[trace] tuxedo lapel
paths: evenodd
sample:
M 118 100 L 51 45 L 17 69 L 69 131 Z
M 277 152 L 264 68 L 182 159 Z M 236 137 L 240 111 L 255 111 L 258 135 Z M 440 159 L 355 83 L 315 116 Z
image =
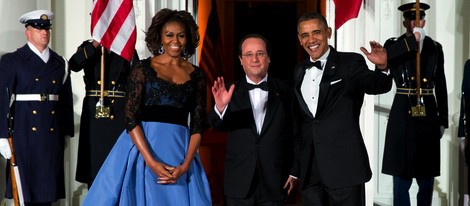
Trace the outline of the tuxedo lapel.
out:
M 248 84 L 245 80 L 241 80 L 239 84 L 239 88 L 235 90 L 232 99 L 234 108 L 237 108 L 237 110 L 241 110 L 245 111 L 246 110 L 251 111 L 246 113 L 246 117 L 244 117 L 245 119 L 239 121 L 250 121 L 250 125 L 255 134 L 257 134 L 256 124 L 255 123 L 254 119 L 253 110 L 250 99 L 249 92 L 247 85 Z
M 301 91 L 301 87 L 302 83 L 305 73 L 305 66 L 307 62 L 307 61 L 311 61 L 308 59 L 298 65 L 297 69 L 295 71 L 297 72 L 294 74 L 295 82 L 295 86 L 294 84 L 295 89 L 294 89 L 296 97 L 297 97 L 300 108 L 304 111 L 305 115 L 306 114 L 311 118 L 313 119 L 313 116 L 308 107 L 306 103 L 303 98 Z
M 271 82 L 268 78 L 268 84 L 269 88 L 268 95 L 268 99 L 266 103 L 266 113 L 261 130 L 260 135 L 264 132 L 275 117 L 276 113 L 278 110 L 279 105 L 281 101 L 281 97 L 278 91 L 277 84 L 276 86 L 272 80 Z
M 330 49 L 330 53 L 327 59 L 326 66 L 325 64 L 323 76 L 320 85 L 319 96 L 317 108 L 316 117 L 324 110 L 326 100 L 329 89 L 331 85 L 331 81 L 332 81 L 334 77 L 336 72 L 336 68 L 337 52 L 331 46 Z

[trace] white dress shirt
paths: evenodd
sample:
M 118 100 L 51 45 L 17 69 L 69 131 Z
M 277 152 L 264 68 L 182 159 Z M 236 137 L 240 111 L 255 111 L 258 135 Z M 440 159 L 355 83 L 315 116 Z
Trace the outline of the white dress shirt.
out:
M 328 56 L 330 52 L 330 48 L 328 48 L 327 52 L 317 60 L 321 62 L 321 68 L 314 68 L 314 66 L 306 69 L 304 77 L 300 88 L 302 96 L 308 107 L 313 116 L 315 117 L 317 109 L 319 96 L 320 84 L 324 71 L 323 69 L 326 63 Z M 311 57 L 310 56 L 310 61 L 315 62 Z
M 266 114 L 266 110 L 268 95 L 268 91 L 265 91 L 259 88 L 254 88 L 256 89 L 249 90 L 249 94 L 253 113 L 254 118 L 257 130 L 257 133 L 260 134 L 264 120 Z M 246 77 L 247 82 L 250 84 L 255 84 L 255 83 Z M 267 81 L 267 76 L 266 74 L 265 78 L 258 83 L 259 84 L 265 81 Z

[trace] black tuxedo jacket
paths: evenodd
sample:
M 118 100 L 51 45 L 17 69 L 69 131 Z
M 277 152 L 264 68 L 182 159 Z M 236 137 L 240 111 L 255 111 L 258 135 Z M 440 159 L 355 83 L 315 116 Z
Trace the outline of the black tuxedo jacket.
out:
M 264 192 L 266 200 L 270 201 L 283 200 L 283 189 L 282 189 L 293 161 L 292 148 L 293 150 L 292 135 L 292 120 L 291 116 L 292 88 L 285 83 L 279 80 L 269 76 L 268 81 L 268 99 L 266 105 L 266 113 L 261 132 L 258 136 L 253 115 L 252 108 L 245 78 L 235 83 L 235 88 L 230 102 L 222 120 L 216 113 L 213 108 L 209 116 L 209 122 L 211 126 L 220 130 L 228 132 L 228 138 L 224 169 L 224 191 L 225 195 L 233 198 L 245 198 L 248 193 L 258 164 L 258 171 L 260 178 L 260 184 Z
M 296 160 L 292 173 L 301 178 L 302 189 L 309 180 L 312 157 L 316 157 L 318 168 L 323 184 L 329 188 L 338 188 L 365 183 L 371 178 L 371 171 L 368 156 L 359 125 L 359 117 L 365 94 L 380 94 L 390 91 L 392 84 L 392 78 L 382 72 L 369 70 L 363 57 L 356 53 L 337 52 L 334 48 L 330 47 L 330 53 L 327 60 L 320 86 L 319 100 L 316 115 L 310 112 L 303 98 L 300 90 L 305 73 L 305 65 L 309 58 L 297 65 L 294 71 L 295 91 L 294 115 L 296 123 L 296 136 L 299 141 L 296 144 Z

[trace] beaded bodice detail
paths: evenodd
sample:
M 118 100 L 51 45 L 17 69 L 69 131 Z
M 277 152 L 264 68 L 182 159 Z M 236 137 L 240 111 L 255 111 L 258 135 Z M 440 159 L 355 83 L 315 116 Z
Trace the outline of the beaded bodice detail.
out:
M 127 86 L 127 97 L 125 114 L 126 118 L 127 130 L 130 131 L 143 121 L 152 121 L 176 124 L 188 126 L 192 134 L 202 132 L 203 128 L 206 109 L 206 88 L 204 74 L 200 68 L 194 66 L 194 70 L 190 75 L 190 79 L 182 84 L 177 84 L 161 78 L 157 74 L 150 66 L 150 59 L 143 60 L 132 69 Z

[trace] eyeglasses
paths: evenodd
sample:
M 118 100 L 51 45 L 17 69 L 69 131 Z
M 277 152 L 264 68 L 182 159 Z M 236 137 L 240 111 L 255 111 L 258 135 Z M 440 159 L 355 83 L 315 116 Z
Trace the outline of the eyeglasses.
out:
M 251 59 L 256 56 L 258 58 L 263 58 L 267 56 L 267 53 L 265 52 L 257 52 L 255 53 L 251 53 L 241 54 L 241 56 L 246 57 L 250 59 Z

